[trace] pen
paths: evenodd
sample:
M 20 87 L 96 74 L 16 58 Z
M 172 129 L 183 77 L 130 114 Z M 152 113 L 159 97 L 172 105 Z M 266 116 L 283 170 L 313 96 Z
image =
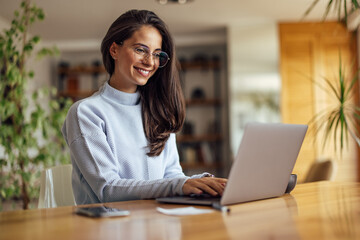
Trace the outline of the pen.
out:
M 230 212 L 230 208 L 229 208 L 225 206 L 223 206 L 216 202 L 217 203 L 213 203 L 212 206 L 213 208 L 222 212 Z

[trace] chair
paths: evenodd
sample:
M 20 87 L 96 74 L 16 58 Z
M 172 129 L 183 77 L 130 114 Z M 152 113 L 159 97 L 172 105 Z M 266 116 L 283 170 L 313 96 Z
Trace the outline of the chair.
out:
M 76 205 L 73 193 L 71 179 L 72 165 L 68 164 L 66 165 L 62 165 L 49 168 L 42 171 L 41 176 L 41 180 L 40 195 L 38 204 L 38 208 L 52 208 L 62 206 L 71 206 Z
M 334 162 L 328 159 L 326 160 L 319 160 L 314 162 L 311 166 L 308 172 L 304 181 L 305 182 L 312 182 L 328 180 L 333 180 L 336 170 L 336 166 Z

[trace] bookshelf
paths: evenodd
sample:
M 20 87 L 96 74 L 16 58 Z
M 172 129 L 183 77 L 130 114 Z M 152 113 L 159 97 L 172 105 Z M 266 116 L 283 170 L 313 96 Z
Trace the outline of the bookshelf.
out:
M 60 63 L 57 69 L 57 73 L 58 79 L 57 86 L 60 96 L 68 97 L 75 101 L 85 98 L 91 95 L 98 90 L 99 87 L 106 78 L 107 74 L 103 66 L 102 67 L 97 61 L 96 64 L 90 65 L 75 65 L 71 66 L 66 63 Z
M 180 58 L 181 69 L 180 74 L 183 90 L 185 95 L 187 116 L 185 122 L 183 130 L 177 136 L 177 142 L 181 164 L 185 173 L 189 175 L 205 171 L 210 172 L 219 176 L 223 175 L 223 171 L 226 159 L 225 149 L 224 144 L 227 138 L 227 133 L 223 117 L 226 112 L 226 102 L 223 89 L 224 85 L 222 81 L 223 63 L 218 55 L 207 56 L 201 53 L 194 57 Z

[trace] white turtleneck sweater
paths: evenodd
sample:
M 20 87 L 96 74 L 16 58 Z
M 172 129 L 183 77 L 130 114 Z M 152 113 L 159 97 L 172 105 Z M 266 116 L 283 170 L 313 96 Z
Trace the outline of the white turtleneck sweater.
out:
M 70 150 L 73 168 L 72 179 L 73 190 L 77 204 L 85 204 L 160 197 L 164 196 L 181 195 L 183 185 L 188 178 L 183 174 L 176 145 L 175 134 L 171 134 L 162 153 L 156 157 L 148 157 L 147 139 L 144 134 L 139 93 L 127 93 L 114 89 L 107 82 L 99 91 L 92 96 L 77 102 L 71 107 L 63 126 L 62 131 Z M 191 177 L 194 178 L 206 176 L 205 173 Z

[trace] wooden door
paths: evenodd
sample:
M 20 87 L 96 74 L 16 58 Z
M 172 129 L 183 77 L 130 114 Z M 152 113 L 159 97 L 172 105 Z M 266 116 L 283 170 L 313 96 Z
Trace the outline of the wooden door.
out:
M 313 82 L 324 83 L 324 77 L 334 82 L 338 78 L 339 60 L 340 55 L 348 77 L 354 74 L 356 67 L 356 38 L 355 34 L 348 32 L 346 28 L 341 24 L 336 22 L 323 22 L 321 23 L 283 23 L 279 24 L 281 64 L 280 64 L 282 83 L 281 108 L 282 118 L 283 122 L 290 123 L 308 124 L 313 117 L 325 109 L 329 109 L 334 103 L 333 97 L 329 94 L 330 90 L 325 91 Z M 320 158 L 329 158 L 335 161 L 337 168 L 336 180 L 357 180 L 357 153 L 358 149 L 354 141 L 349 136 L 349 143 L 342 155 L 334 151 L 335 147 L 332 143 L 323 148 L 323 138 L 322 133 L 314 135 L 311 127 L 307 134 L 296 165 L 294 171 L 299 176 L 299 181 L 303 181 L 310 166 L 314 161 Z M 358 103 L 358 92 L 353 99 L 354 102 Z

